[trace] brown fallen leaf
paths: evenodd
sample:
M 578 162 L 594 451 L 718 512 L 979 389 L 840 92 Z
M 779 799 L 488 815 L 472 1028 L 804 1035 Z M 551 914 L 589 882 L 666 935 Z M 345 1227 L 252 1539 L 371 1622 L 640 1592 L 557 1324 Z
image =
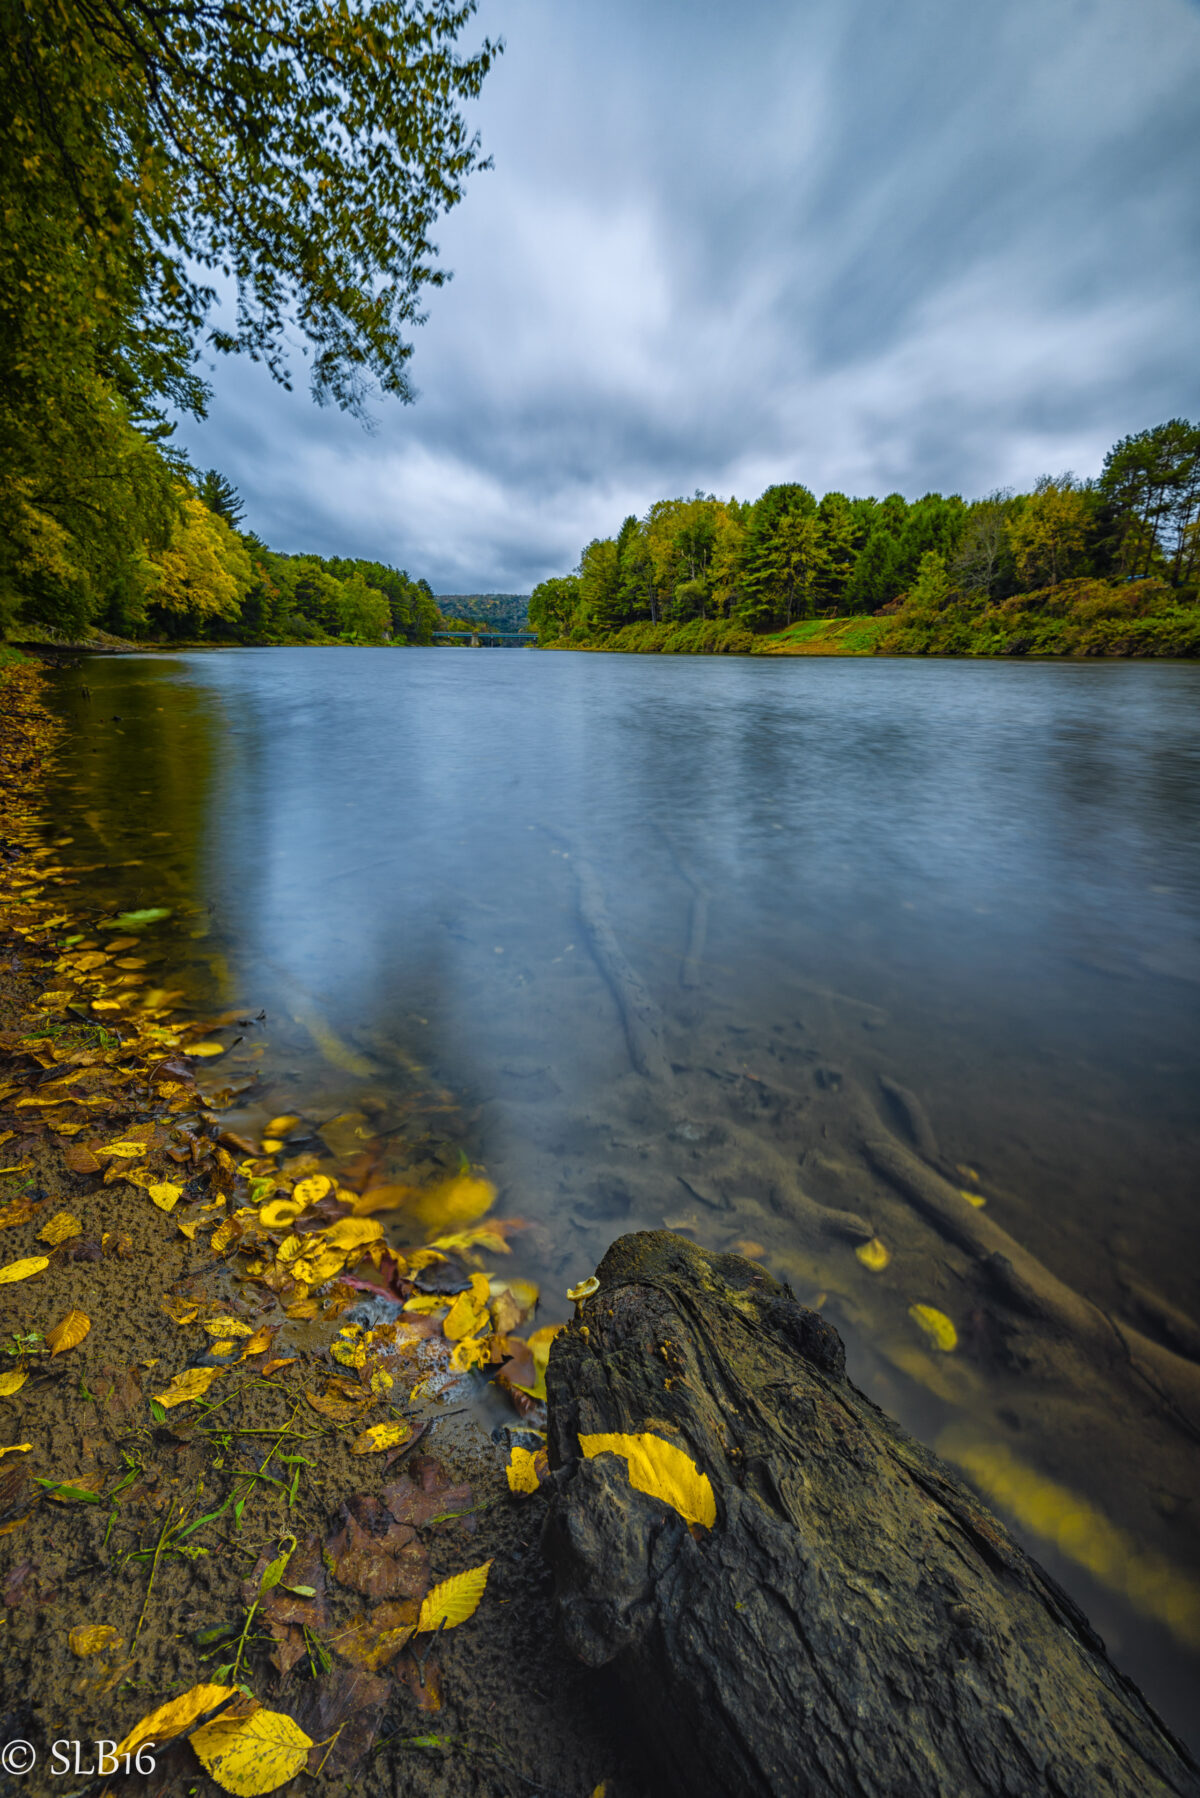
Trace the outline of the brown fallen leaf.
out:
M 94 1173 L 100 1171 L 102 1163 L 84 1144 L 70 1143 L 62 1150 L 64 1162 L 69 1171 L 80 1175 Z
M 328 1542 L 327 1561 L 338 1582 L 370 1599 L 421 1598 L 428 1586 L 428 1555 L 411 1527 L 395 1524 L 378 1498 L 359 1493 L 342 1506 L 342 1526 Z
M 328 1390 L 323 1394 L 306 1392 L 305 1397 L 311 1408 L 321 1415 L 334 1422 L 354 1422 L 377 1401 L 370 1392 L 363 1392 L 359 1398 L 352 1400 Z
M 410 1472 L 382 1489 L 381 1499 L 396 1522 L 420 1528 L 436 1520 L 469 1511 L 474 1503 L 471 1487 L 466 1484 L 450 1484 L 444 1465 L 432 1456 L 418 1455 L 409 1462 Z
M 51 1350 L 51 1358 L 76 1347 L 84 1340 L 91 1328 L 91 1320 L 82 1310 L 71 1309 L 63 1319 L 46 1333 L 45 1339 Z
M 417 1603 L 410 1598 L 383 1603 L 364 1616 L 360 1616 L 328 1638 L 328 1643 L 338 1655 L 352 1664 L 370 1672 L 377 1672 L 388 1666 L 403 1650 L 415 1632 L 419 1612 Z

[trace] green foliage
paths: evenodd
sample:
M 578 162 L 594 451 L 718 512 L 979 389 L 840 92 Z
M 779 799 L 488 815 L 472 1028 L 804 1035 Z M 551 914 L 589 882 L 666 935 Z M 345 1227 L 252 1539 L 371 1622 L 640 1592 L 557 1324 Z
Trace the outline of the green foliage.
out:
M 0 176 L 0 625 L 21 620 L 70 637 L 103 620 L 120 625 L 181 612 L 145 586 L 145 567 L 178 531 L 184 467 L 166 446 L 165 406 L 202 413 L 207 393 L 195 367 L 202 348 L 245 352 L 287 383 L 287 335 L 307 340 L 314 394 L 361 414 L 372 388 L 408 400 L 406 328 L 419 321 L 421 292 L 442 282 L 429 232 L 483 162 L 460 108 L 476 96 L 498 46 L 461 58 L 454 45 L 471 17 L 475 0 L 363 0 L 351 7 L 314 0 L 175 0 L 167 7 L 108 0 L 0 1 L 6 60 L 0 114 L 5 150 Z M 231 527 L 239 522 L 236 493 L 211 470 L 199 497 Z M 349 605 L 357 629 L 376 630 L 378 609 L 358 597 Z M 233 315 L 211 323 L 221 281 Z
M 1123 582 L 1079 578 L 975 608 L 948 594 L 941 608 L 912 606 L 912 596 L 897 612 L 879 646 L 883 653 L 988 656 L 1022 656 L 1105 655 L 1188 657 L 1200 655 L 1200 606 L 1184 599 L 1160 578 Z
M 584 549 L 576 575 L 543 582 L 530 602 L 530 617 L 541 642 L 656 653 L 694 650 L 775 653 L 868 653 L 879 646 L 893 653 L 1190 653 L 1200 568 L 1200 429 L 1177 420 L 1115 446 L 1097 483 L 1043 476 L 1029 495 L 998 490 L 974 502 L 932 492 L 911 503 L 895 492 L 881 501 L 830 492 L 820 500 L 798 482 L 773 485 L 751 505 L 704 495 L 654 502 L 642 519 L 626 517 L 616 538 L 595 539 Z M 1119 597 L 1108 576 L 1135 567 L 1158 578 L 1136 602 Z M 1087 589 L 1087 602 L 1053 598 Z

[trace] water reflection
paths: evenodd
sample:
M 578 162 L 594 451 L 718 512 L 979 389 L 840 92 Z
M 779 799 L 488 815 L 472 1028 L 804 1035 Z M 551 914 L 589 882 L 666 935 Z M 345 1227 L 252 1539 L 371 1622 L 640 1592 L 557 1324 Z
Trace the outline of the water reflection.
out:
M 59 804 L 81 861 L 105 858 L 113 905 L 170 903 L 162 949 L 184 956 L 194 1001 L 266 1006 L 268 1047 L 254 1105 L 377 1114 L 404 1094 L 449 1134 L 501 1184 L 503 1211 L 531 1219 L 522 1268 L 557 1293 L 590 1269 L 619 1230 L 667 1223 L 710 1245 L 758 1252 L 847 1335 L 855 1377 L 1007 1504 L 1155 1698 L 1179 1720 L 1200 1637 L 1200 1557 L 1195 1520 L 1197 1071 L 1200 889 L 1200 670 L 1185 666 L 809 663 L 337 650 L 265 651 L 89 663 L 87 699 L 63 676 L 61 700 L 88 728 L 67 762 Z M 912 1304 L 932 1305 L 955 1323 L 959 1346 L 942 1354 L 913 1323 Z M 1061 1526 L 1074 1492 L 1129 1551 L 1095 1551 L 1096 1528 Z M 889 1262 L 877 1271 L 856 1251 L 880 1239 Z

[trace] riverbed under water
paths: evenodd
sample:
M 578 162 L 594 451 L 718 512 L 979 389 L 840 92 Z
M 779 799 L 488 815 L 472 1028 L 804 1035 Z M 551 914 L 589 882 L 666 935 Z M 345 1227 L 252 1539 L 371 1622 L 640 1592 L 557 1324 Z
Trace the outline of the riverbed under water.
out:
M 346 1154 L 392 1131 L 396 1157 L 463 1155 L 497 1183 L 499 1215 L 529 1220 L 513 1243 L 521 1268 L 544 1285 L 543 1322 L 567 1315 L 565 1292 L 625 1229 L 671 1225 L 707 1246 L 752 1252 L 841 1329 L 857 1382 L 968 1474 L 1089 1614 L 1119 1663 L 1185 1733 L 1200 1659 L 1198 1217 L 1200 1022 L 1200 667 L 1174 664 L 695 659 L 463 650 L 267 649 L 92 659 L 56 675 L 56 701 L 72 724 L 53 796 L 64 852 L 112 911 L 160 905 L 172 914 L 145 934 L 198 1011 L 267 1012 L 229 1059 L 237 1117 L 255 1128 L 283 1109 L 340 1124 Z M 985 1218 L 1036 1260 L 1052 1290 L 1082 1297 L 1100 1335 L 1073 1340 L 966 1238 Z M 908 1310 L 931 1305 L 955 1324 L 957 1346 L 939 1350 Z M 886 1268 L 866 1265 L 856 1219 L 889 1250 Z M 961 1231 L 935 1221 L 956 1192 L 970 1192 Z

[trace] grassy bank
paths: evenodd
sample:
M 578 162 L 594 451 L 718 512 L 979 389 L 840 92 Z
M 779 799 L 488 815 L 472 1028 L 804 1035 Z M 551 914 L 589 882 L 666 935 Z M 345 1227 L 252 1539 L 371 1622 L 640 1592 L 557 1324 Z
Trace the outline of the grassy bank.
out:
M 44 786 L 60 741 L 35 664 L 14 662 L 0 676 L 0 1450 L 0 1591 L 7 1611 L 1 1697 L 12 1735 L 34 1745 L 43 1775 L 55 1740 L 130 1742 L 143 1719 L 158 1770 L 147 1791 L 312 1790 L 292 1776 L 321 1771 L 321 1791 L 465 1795 L 535 1789 L 638 1794 L 607 1734 L 587 1675 L 554 1652 L 549 1583 L 537 1551 L 541 1498 L 512 1492 L 506 1470 L 513 1443 L 537 1449 L 551 1327 L 533 1327 L 536 1287 L 498 1272 L 519 1223 L 488 1217 L 496 1193 L 449 1142 L 431 1143 L 428 1122 L 374 1137 L 365 1115 L 301 1115 L 264 1073 L 262 1028 L 249 1010 L 202 1018 L 179 1010 L 160 908 L 104 917 L 62 855 L 69 845 L 45 813 Z M 239 1783 L 228 1756 L 265 1754 L 260 1732 L 270 1735 L 273 1772 Z M 474 1404 L 494 1380 L 510 1429 L 482 1427 Z M 217 1706 L 223 1721 L 190 1733 Z
M 1200 655 L 1200 602 L 1156 579 L 1120 583 L 1081 578 L 991 604 L 948 592 L 932 605 L 915 593 L 882 615 L 801 620 L 778 632 L 756 635 L 735 622 L 694 620 L 684 624 L 635 623 L 605 634 L 574 634 L 545 646 L 627 653 L 840 656 L 1056 657 L 1083 656 L 1188 658 Z

